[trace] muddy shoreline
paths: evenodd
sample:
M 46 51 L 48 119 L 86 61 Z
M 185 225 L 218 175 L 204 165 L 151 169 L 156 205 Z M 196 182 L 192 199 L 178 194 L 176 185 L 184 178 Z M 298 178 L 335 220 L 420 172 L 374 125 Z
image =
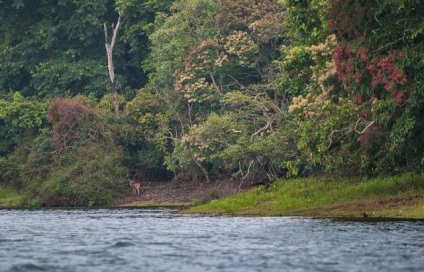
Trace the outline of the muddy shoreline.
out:
M 133 195 L 129 187 L 127 196 L 120 198 L 115 201 L 114 206 L 123 207 L 131 207 L 138 206 L 142 207 L 149 206 L 186 206 L 192 204 L 200 204 L 211 200 L 224 198 L 225 197 L 246 191 L 255 185 L 250 184 L 242 186 L 241 187 L 238 181 L 219 180 L 206 183 L 208 182 L 190 182 L 190 183 L 178 181 L 156 182 L 142 182 L 142 187 L 139 196 Z

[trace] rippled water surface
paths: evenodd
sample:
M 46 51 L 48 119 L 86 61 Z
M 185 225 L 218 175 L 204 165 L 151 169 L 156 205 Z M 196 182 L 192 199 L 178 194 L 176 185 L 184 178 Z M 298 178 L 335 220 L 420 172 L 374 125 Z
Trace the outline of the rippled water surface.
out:
M 248 218 L 202 217 L 173 215 L 170 209 L 103 209 L 101 210 L 42 210 L 36 211 L 14 210 L 0 210 L 0 271 L 424 271 L 424 222 L 356 222 L 299 218 Z

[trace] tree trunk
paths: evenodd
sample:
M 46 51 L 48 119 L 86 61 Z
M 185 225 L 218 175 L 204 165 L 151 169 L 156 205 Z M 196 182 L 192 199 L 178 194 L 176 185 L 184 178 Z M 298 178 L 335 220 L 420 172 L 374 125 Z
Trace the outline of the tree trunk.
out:
M 201 169 L 205 176 L 207 184 L 208 183 L 210 183 L 210 179 L 207 171 L 201 164 L 200 162 L 199 162 L 195 159 L 194 161 L 197 166 Z
M 113 54 L 113 50 L 120 25 L 121 20 L 122 12 L 119 12 L 119 15 L 118 20 L 116 26 L 112 25 L 113 34 L 110 43 L 109 43 L 107 26 L 104 22 L 105 43 L 106 50 L 108 63 L 108 69 L 112 88 L 113 98 L 113 102 L 115 114 L 119 114 L 119 102 L 118 95 L 116 87 L 115 75 L 114 73 Z
M 116 82 L 113 82 L 112 85 L 113 98 L 113 102 L 115 114 L 118 114 L 119 112 L 119 103 L 118 94 L 116 88 Z

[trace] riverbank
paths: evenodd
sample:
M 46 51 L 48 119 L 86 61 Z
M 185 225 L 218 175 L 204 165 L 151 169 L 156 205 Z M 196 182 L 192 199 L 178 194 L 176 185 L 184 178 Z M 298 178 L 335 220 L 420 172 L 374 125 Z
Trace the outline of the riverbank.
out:
M 221 199 L 233 195 L 237 193 L 246 192 L 247 188 L 239 188 L 239 182 L 230 182 L 226 180 L 218 180 L 210 183 L 202 182 L 183 182 L 179 181 L 159 182 L 148 182 L 142 183 L 141 191 L 139 196 L 130 195 L 117 199 L 113 205 L 117 207 L 186 207 L 200 205 L 217 199 Z
M 180 207 L 185 214 L 198 214 L 240 216 L 301 216 L 334 218 L 338 217 L 347 218 L 389 218 L 412 219 L 424 219 L 424 174 L 417 175 L 407 174 L 401 176 L 363 180 L 358 178 L 346 179 L 341 179 L 318 177 L 277 181 L 267 188 L 262 186 L 255 187 L 251 184 L 239 189 L 239 182 L 233 181 L 216 181 L 209 183 L 157 182 L 143 183 L 140 196 L 132 196 L 130 188 L 128 188 L 128 194 L 118 199 L 113 203 L 112 207 Z M 0 208 L 11 208 L 28 207 L 22 206 L 24 195 L 10 189 L 0 186 Z
M 186 207 L 203 204 L 216 199 L 221 199 L 234 194 L 247 191 L 250 186 L 247 183 L 245 188 L 239 188 L 240 183 L 236 181 L 220 180 L 216 180 L 210 183 L 202 182 L 189 182 L 175 181 L 153 182 L 141 182 L 142 185 L 139 196 L 132 195 L 131 189 L 128 185 L 125 195 L 120 196 L 111 204 L 110 208 L 123 208 L 127 207 L 131 208 L 156 207 Z M 25 194 L 5 186 L 0 186 L 0 208 L 36 208 L 40 207 L 40 201 L 30 201 L 26 200 Z
M 259 187 L 249 191 L 219 200 L 214 200 L 208 203 L 186 209 L 182 213 L 195 214 L 206 214 L 240 216 L 295 216 L 361 218 L 389 218 L 424 219 L 424 174 L 418 175 L 409 174 L 400 176 L 374 179 L 370 180 L 311 178 L 288 180 L 281 180 L 273 184 L 269 188 Z

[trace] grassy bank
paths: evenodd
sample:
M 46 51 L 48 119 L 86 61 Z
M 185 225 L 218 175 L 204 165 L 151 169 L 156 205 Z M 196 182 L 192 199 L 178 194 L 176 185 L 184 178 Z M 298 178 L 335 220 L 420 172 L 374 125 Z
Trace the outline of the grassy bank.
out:
M 0 186 L 0 208 L 14 208 L 21 207 L 23 203 L 24 197 L 24 195 L 16 191 L 5 186 Z
M 417 175 L 408 174 L 400 176 L 374 179 L 370 180 L 309 178 L 290 180 L 281 180 L 275 183 L 268 188 L 260 187 L 250 191 L 219 200 L 212 201 L 204 205 L 196 206 L 183 212 L 188 213 L 201 213 L 231 215 L 276 216 L 298 216 L 331 217 L 380 217 L 403 218 L 413 218 L 424 219 L 424 174 Z

